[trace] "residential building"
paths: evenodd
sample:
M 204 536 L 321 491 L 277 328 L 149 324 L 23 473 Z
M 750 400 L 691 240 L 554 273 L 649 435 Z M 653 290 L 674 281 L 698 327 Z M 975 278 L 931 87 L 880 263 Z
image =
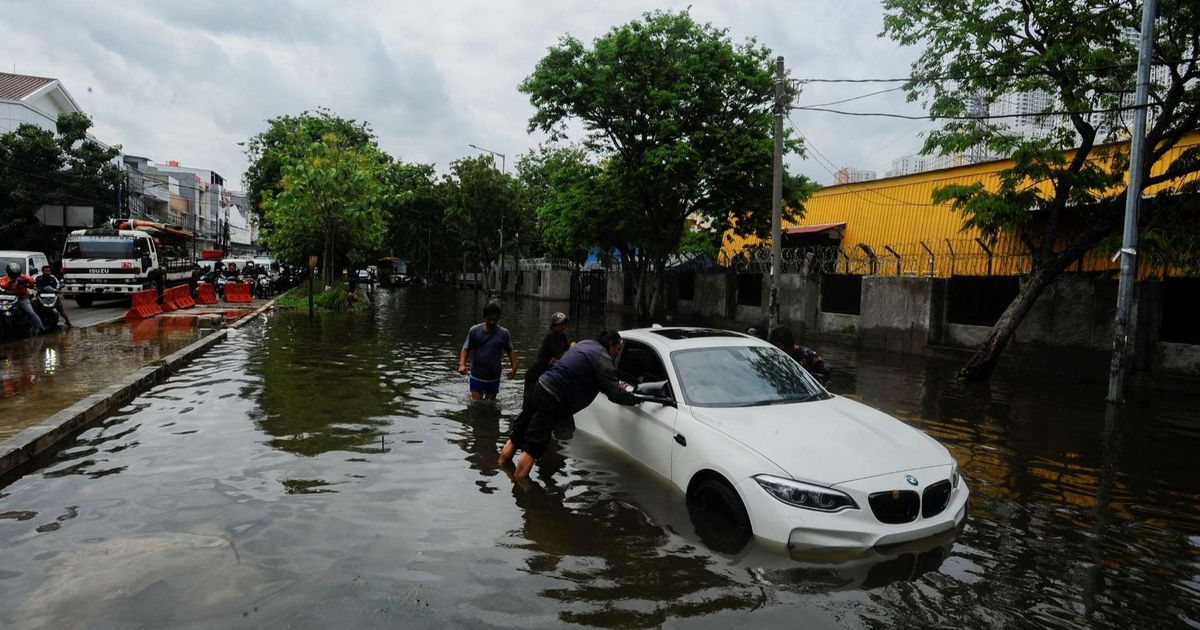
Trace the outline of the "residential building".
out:
M 55 131 L 58 114 L 67 113 L 82 112 L 80 107 L 58 79 L 0 72 L 0 133 L 13 131 L 23 123 L 33 124 L 51 131 Z
M 835 184 L 841 184 L 854 183 L 873 180 L 877 178 L 876 172 L 869 170 L 856 168 L 847 166 L 839 169 L 834 173 Z

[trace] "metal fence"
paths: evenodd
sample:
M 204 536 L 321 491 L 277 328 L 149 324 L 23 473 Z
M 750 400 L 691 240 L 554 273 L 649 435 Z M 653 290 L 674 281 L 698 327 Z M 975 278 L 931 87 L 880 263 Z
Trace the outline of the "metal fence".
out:
M 947 277 L 958 276 L 1018 276 L 1030 273 L 1032 260 L 1028 254 L 1012 252 L 1011 243 L 993 246 L 979 239 L 945 239 L 939 243 L 920 241 L 912 243 L 877 245 L 859 244 L 852 247 L 816 246 L 785 248 L 782 252 L 782 273 L 809 275 L 828 274 Z M 739 273 L 770 273 L 771 255 L 768 247 L 759 247 L 746 250 L 732 257 L 724 256 L 719 260 L 721 266 Z M 1068 272 L 1089 273 L 1117 273 L 1119 264 L 1100 252 L 1092 251 L 1069 266 Z M 1172 262 L 1149 259 L 1142 262 L 1142 277 L 1181 275 L 1185 268 Z

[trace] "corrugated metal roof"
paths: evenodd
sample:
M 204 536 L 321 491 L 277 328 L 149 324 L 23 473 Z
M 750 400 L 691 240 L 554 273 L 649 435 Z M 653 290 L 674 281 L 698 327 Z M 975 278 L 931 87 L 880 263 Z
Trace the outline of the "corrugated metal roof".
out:
M 19 100 L 56 80 L 51 78 L 40 77 L 0 72 L 0 99 Z
M 786 228 L 784 231 L 789 234 L 799 234 L 818 233 L 844 227 L 846 226 L 846 222 L 831 223 L 808 225 Z

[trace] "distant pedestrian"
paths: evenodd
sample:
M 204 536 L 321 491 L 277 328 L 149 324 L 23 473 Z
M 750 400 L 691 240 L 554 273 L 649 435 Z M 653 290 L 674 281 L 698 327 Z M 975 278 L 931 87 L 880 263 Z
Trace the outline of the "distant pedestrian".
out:
M 470 375 L 469 382 L 470 393 L 473 400 L 494 399 L 498 394 L 502 372 L 501 364 L 502 354 L 507 353 L 510 366 L 508 376 L 511 380 L 517 376 L 517 359 L 508 330 L 498 325 L 502 310 L 497 303 L 489 303 L 483 310 L 483 322 L 472 327 L 469 331 L 460 352 L 459 373 Z M 468 371 L 467 362 L 470 355 L 470 368 Z
M 785 326 L 780 326 L 771 330 L 769 337 L 771 343 L 782 350 L 794 359 L 819 382 L 823 385 L 827 382 L 831 374 L 831 370 L 817 353 L 809 347 L 796 344 L 789 328 Z
M 614 403 L 624 405 L 637 405 L 641 399 L 622 388 L 617 378 L 614 359 L 619 352 L 622 340 L 618 332 L 604 330 L 593 340 L 585 340 L 576 344 L 540 378 L 524 409 L 513 424 L 510 436 L 499 456 L 499 465 L 505 465 L 513 459 L 517 449 L 524 453 L 515 463 L 514 477 L 519 481 L 527 478 L 536 459 L 542 456 L 547 449 L 554 427 L 560 422 L 587 407 L 601 391 Z

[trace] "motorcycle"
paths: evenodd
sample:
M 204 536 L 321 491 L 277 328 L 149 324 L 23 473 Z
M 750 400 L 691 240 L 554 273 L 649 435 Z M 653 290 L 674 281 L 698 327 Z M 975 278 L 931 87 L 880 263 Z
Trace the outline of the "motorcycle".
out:
M 25 313 L 17 309 L 17 296 L 11 293 L 3 292 L 0 296 L 0 337 L 15 336 L 35 336 L 37 331 L 35 326 L 26 318 Z
M 60 319 L 58 308 L 61 299 L 59 291 L 51 287 L 46 287 L 39 289 L 35 300 L 33 300 L 33 305 L 35 312 L 40 318 L 46 330 L 51 331 L 57 328 Z
M 268 299 L 273 292 L 273 283 L 270 277 L 266 274 L 259 274 L 254 279 L 253 290 L 255 298 L 264 299 Z

